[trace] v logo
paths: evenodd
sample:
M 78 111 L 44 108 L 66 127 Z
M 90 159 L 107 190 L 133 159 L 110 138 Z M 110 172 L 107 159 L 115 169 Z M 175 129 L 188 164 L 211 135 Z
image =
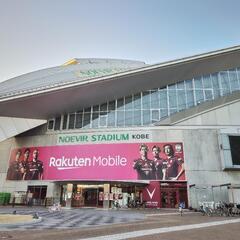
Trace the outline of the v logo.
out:
M 149 195 L 150 199 L 152 199 L 156 189 L 155 187 L 151 193 L 148 189 L 147 187 L 147 191 Z

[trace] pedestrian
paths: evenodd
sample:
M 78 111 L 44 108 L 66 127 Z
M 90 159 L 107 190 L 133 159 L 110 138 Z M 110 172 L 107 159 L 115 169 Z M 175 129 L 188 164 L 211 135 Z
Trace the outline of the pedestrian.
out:
M 185 203 L 184 202 L 180 202 L 179 205 L 179 210 L 181 217 L 183 214 L 183 210 L 185 207 Z

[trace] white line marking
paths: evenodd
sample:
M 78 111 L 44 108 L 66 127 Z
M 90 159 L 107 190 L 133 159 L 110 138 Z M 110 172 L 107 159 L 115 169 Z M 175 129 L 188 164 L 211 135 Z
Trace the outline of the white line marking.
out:
M 151 214 L 147 214 L 145 215 L 146 217 L 159 216 L 176 215 L 180 215 L 180 213 L 179 212 L 175 212 L 173 213 L 161 213 Z M 183 214 L 197 214 L 197 212 L 187 212 L 183 211 Z
M 79 239 L 77 240 L 108 240 L 106 239 L 113 240 L 120 240 L 132 238 L 140 237 L 144 236 L 170 232 L 188 230 L 202 228 L 208 227 L 221 225 L 234 223 L 238 223 L 240 222 L 240 218 L 236 219 L 219 221 L 203 223 L 198 224 L 194 224 L 179 226 L 168 227 L 145 230 L 142 230 L 124 233 L 115 234 L 89 238 Z

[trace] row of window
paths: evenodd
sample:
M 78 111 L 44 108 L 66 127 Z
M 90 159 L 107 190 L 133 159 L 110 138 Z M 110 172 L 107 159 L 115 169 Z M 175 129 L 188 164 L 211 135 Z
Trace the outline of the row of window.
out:
M 119 127 L 140 126 L 150 125 L 172 114 L 197 105 L 203 102 L 219 98 L 220 97 L 231 93 L 240 89 L 240 68 L 235 69 L 233 69 L 199 77 L 190 80 L 186 80 L 172 85 L 168 85 L 164 88 L 153 89 L 121 98 L 99 105 L 92 106 L 73 113 L 69 113 L 55 118 L 48 121 L 48 130 L 61 130 L 85 128 Z

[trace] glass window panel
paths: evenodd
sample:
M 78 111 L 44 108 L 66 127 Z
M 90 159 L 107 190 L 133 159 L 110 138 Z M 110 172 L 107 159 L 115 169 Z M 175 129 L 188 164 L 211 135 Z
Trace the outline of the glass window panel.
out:
M 115 100 L 108 103 L 108 110 L 111 111 L 115 110 Z
M 168 109 L 160 109 L 160 117 L 163 118 L 167 117 L 168 115 Z
M 125 111 L 125 126 L 132 126 L 133 124 L 133 111 Z
M 73 113 L 69 115 L 69 122 L 68 129 L 74 129 L 75 119 L 75 115 L 77 114 Z
M 159 121 L 160 117 L 159 110 L 152 110 L 152 122 L 154 122 Z
M 203 82 L 203 85 L 204 89 L 209 89 L 210 88 L 211 89 L 212 88 L 212 84 L 210 75 L 206 75 L 208 76 L 203 76 L 203 80 L 202 78 Z
M 94 107 L 93 105 L 93 112 L 98 112 L 99 110 L 99 105 L 95 105 Z
M 151 109 L 159 109 L 160 107 L 159 96 L 159 92 L 157 91 L 153 92 L 152 91 L 151 98 Z
M 54 126 L 54 120 L 49 120 L 48 123 L 48 130 L 52 130 Z
M 117 114 L 117 126 L 124 126 L 124 111 L 118 111 L 116 112 Z
M 186 107 L 186 100 L 185 91 L 183 90 L 177 90 L 178 107 L 178 109 L 179 111 L 185 109 Z
M 87 108 L 86 109 L 85 107 L 84 112 L 91 112 L 91 107 Z
M 132 96 L 127 96 L 129 97 L 125 97 L 125 110 L 129 110 L 133 109 L 133 105 Z
M 102 111 L 101 113 L 100 111 L 100 116 L 107 115 L 107 111 Z
M 191 107 L 194 106 L 194 97 L 193 90 L 188 90 L 186 91 L 187 101 L 187 107 Z
M 142 111 L 143 117 L 143 125 L 147 125 L 150 124 L 150 110 L 144 110 Z
M 67 122 L 68 116 L 66 113 L 63 117 L 63 121 L 62 128 L 63 130 L 67 128 Z
M 202 89 L 203 88 L 202 79 L 203 78 L 195 78 L 194 80 L 195 88 L 198 89 Z
M 166 89 L 161 89 L 160 92 L 160 108 L 168 108 L 167 97 L 167 89 L 165 88 Z
M 229 93 L 230 93 L 230 88 L 229 83 L 228 72 L 226 71 L 222 72 L 220 72 L 221 86 L 222 90 L 222 94 L 225 95 Z
M 139 92 L 138 94 L 134 94 L 133 99 L 134 97 L 134 104 L 133 102 L 134 106 L 134 109 L 141 109 L 141 95 Z
M 216 74 L 212 74 L 211 76 L 212 80 L 213 88 L 214 99 L 219 97 L 220 95 L 220 87 L 219 80 L 217 72 Z
M 234 91 L 239 90 L 239 84 L 237 76 L 237 73 L 235 69 L 231 69 L 233 70 L 229 70 L 229 75 L 231 90 Z
M 169 84 L 168 89 L 172 90 L 176 90 L 176 84 L 171 84 L 173 85 L 170 85 Z
M 186 82 L 185 80 L 186 89 L 193 89 L 193 81 L 191 80 L 187 80 Z
M 59 116 L 55 118 L 55 121 L 54 130 L 60 130 L 61 120 L 61 116 Z
M 143 110 L 144 109 L 150 109 L 150 92 L 143 92 L 142 103 Z
M 99 114 L 100 113 L 96 112 L 92 114 L 92 128 L 98 128 L 99 124 Z
M 99 112 L 93 112 L 92 116 L 92 120 L 98 119 L 99 117 Z
M 105 115 L 101 116 L 100 115 L 99 121 L 99 125 L 102 127 L 106 127 L 107 123 L 107 116 Z
M 197 105 L 203 102 L 204 101 L 204 97 L 203 92 L 202 90 L 195 90 L 196 102 Z
M 240 68 L 235 69 L 237 70 L 237 73 L 238 79 L 240 82 Z
M 173 85 L 169 86 L 168 92 L 169 100 L 169 108 L 177 108 L 177 96 L 176 92 L 175 87 L 176 86 Z
M 176 113 L 177 111 L 177 109 L 175 108 L 170 108 L 170 115 Z
M 107 111 L 107 103 L 103 103 L 105 104 L 101 104 L 100 107 L 100 111 Z
M 75 128 L 82 128 L 82 118 L 83 114 L 79 113 L 76 114 L 76 119 Z
M 117 109 L 119 110 L 123 110 L 124 108 L 124 98 L 119 98 L 121 99 L 117 99 Z
M 108 113 L 108 126 L 115 126 L 115 112 L 110 112 L 112 113 Z
M 143 125 L 141 123 L 141 111 L 139 110 L 135 110 L 134 113 L 134 120 L 133 118 L 134 123 L 133 124 L 137 126 Z
M 177 89 L 182 90 L 184 90 L 185 89 L 184 82 L 185 81 L 177 83 Z
M 205 98 L 207 100 L 212 100 L 213 98 L 213 91 L 211 90 L 204 90 Z
M 84 128 L 88 128 L 90 124 L 91 117 L 91 113 L 87 112 L 85 112 L 83 116 L 83 126 Z

